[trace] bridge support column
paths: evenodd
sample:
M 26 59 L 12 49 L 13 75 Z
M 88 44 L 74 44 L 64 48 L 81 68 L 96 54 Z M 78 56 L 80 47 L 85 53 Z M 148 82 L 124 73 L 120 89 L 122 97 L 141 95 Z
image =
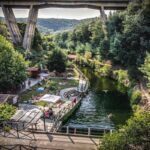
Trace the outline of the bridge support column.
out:
M 2 9 L 5 17 L 6 23 L 9 29 L 9 31 L 10 33 L 14 44 L 19 45 L 21 45 L 22 41 L 22 37 L 19 29 L 17 23 L 15 16 L 11 7 L 3 6 L 2 5 Z
M 38 8 L 37 8 L 33 6 L 31 6 L 30 9 L 27 23 L 24 37 L 23 42 L 23 47 L 24 49 L 28 49 L 30 50 L 32 43 L 32 39 L 33 41 L 36 25 L 38 13 Z
M 105 22 L 106 24 L 107 19 L 107 15 L 105 13 L 104 8 L 105 7 L 101 6 L 100 11 L 100 16 L 102 17 L 100 17 L 103 23 L 102 28 L 103 26 L 103 30 L 105 37 L 104 37 L 106 41 L 107 39 L 107 28 Z
M 101 6 L 100 11 L 101 18 L 104 23 L 107 21 L 107 15 L 105 13 L 104 8 L 105 7 Z

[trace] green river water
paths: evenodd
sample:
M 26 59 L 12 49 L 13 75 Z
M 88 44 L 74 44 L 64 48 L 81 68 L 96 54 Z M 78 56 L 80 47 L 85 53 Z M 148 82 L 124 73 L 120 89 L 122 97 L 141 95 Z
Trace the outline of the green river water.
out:
M 91 127 L 92 128 L 109 129 L 113 129 L 121 125 L 125 124 L 126 120 L 130 117 L 131 113 L 131 110 L 128 97 L 126 91 L 127 89 L 121 84 L 111 79 L 105 77 L 101 77 L 88 68 L 86 68 L 82 69 L 83 72 L 88 78 L 90 82 L 90 85 L 88 94 L 84 97 L 78 110 L 72 116 L 65 125 L 69 125 L 70 127 L 83 128 Z M 113 114 L 111 118 L 110 119 L 109 114 Z

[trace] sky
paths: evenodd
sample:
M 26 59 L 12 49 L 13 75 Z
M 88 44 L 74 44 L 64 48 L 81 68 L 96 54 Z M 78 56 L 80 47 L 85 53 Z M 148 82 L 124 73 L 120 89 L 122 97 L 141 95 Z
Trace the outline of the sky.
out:
M 67 8 L 47 8 L 45 9 L 40 9 L 38 13 L 38 18 L 60 18 L 75 19 L 79 19 L 90 18 L 100 16 L 100 12 L 99 10 L 84 8 L 73 8 L 75 9 Z M 28 15 L 29 10 L 27 9 L 13 9 L 15 14 L 16 18 L 26 18 Z M 0 9 L 0 16 L 4 16 L 1 7 Z M 110 12 L 106 11 L 106 15 L 107 14 Z

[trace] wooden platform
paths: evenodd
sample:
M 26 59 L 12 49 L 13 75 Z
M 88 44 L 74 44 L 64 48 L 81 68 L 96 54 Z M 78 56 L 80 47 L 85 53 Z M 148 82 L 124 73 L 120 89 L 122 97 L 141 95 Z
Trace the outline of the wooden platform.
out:
M 0 136 L 0 146 L 2 146 L 7 147 L 11 145 L 13 146 L 18 145 L 19 148 L 19 145 L 23 145 L 27 147 L 28 148 L 35 148 L 38 150 L 97 150 L 98 144 L 99 146 L 100 139 L 84 137 L 70 136 L 53 135 L 51 134 L 35 134 L 35 141 L 27 139 L 8 138 L 1 138 Z M 13 150 L 17 150 L 17 146 L 16 149 L 11 149 Z M 3 148 L 0 149 L 3 150 Z

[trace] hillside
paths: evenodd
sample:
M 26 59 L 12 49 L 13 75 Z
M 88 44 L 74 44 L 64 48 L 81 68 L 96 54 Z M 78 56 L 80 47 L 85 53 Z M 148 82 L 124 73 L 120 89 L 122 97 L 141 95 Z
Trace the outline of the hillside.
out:
M 46 34 L 52 32 L 57 32 L 66 30 L 70 30 L 74 28 L 75 26 L 81 22 L 81 20 L 69 19 L 62 19 L 48 18 L 44 19 L 46 18 L 38 18 L 37 22 L 37 26 L 40 32 Z M 26 22 L 27 20 L 27 18 L 17 18 L 17 21 L 20 22 Z M 4 18 L 0 17 L 0 20 L 4 20 Z

